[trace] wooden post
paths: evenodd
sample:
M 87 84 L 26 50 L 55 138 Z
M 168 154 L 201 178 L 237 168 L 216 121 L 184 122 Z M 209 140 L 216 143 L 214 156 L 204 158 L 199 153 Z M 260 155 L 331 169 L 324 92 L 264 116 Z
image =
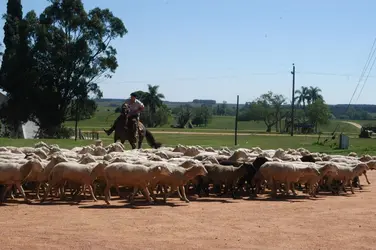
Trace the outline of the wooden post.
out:
M 239 102 L 239 95 L 237 95 L 237 102 L 236 109 L 235 124 L 235 146 L 238 145 L 237 137 L 238 129 L 238 118 Z
M 293 63 L 293 71 L 290 73 L 293 75 L 292 86 L 292 96 L 291 113 L 291 136 L 293 136 L 294 130 L 294 110 L 295 88 L 295 66 Z

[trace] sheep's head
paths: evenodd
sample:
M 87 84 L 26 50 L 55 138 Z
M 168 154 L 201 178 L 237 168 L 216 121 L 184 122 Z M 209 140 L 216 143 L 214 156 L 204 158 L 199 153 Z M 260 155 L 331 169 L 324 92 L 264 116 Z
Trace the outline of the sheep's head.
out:
M 202 165 L 197 165 L 193 166 L 188 169 L 187 170 L 185 174 L 189 179 L 192 179 L 196 177 L 197 176 L 204 176 L 208 174 L 208 173 L 205 167 L 201 164 Z
M 104 162 L 99 163 L 92 169 L 91 176 L 94 181 L 97 177 L 103 177 L 104 175 L 104 171 L 105 167 L 109 164 L 107 161 L 102 161 Z
M 338 168 L 336 164 L 332 163 L 327 163 L 329 164 L 326 164 L 322 167 L 320 172 L 322 172 L 322 175 L 329 176 L 337 176 L 338 174 Z
M 367 165 L 370 170 L 375 170 L 376 168 L 376 160 L 371 160 L 365 163 L 367 164 Z
M 311 155 L 305 155 L 303 156 L 299 159 L 303 162 L 315 162 L 315 158 Z
M 311 175 L 320 176 L 320 171 L 318 169 L 311 167 L 308 167 L 304 168 L 304 175 Z
M 89 163 L 96 162 L 95 158 L 90 154 L 84 154 L 78 162 L 78 163 L 85 164 Z
M 152 169 L 150 169 L 153 174 L 156 175 L 168 176 L 172 174 L 171 172 L 166 166 L 162 165 L 156 165 L 152 167 L 150 168 Z
M 369 168 L 367 164 L 363 163 L 360 163 L 356 165 L 354 169 L 358 176 L 359 176 L 366 171 L 370 169 Z
M 252 165 L 253 163 L 253 167 L 260 169 L 259 168 L 266 162 L 270 160 L 263 156 L 259 156 L 253 161 Z
M 185 161 L 181 164 L 179 165 L 184 168 L 189 168 L 193 166 L 198 165 L 200 162 L 196 160 L 192 159 L 189 159 Z
M 51 161 L 49 162 L 53 164 L 51 165 L 55 165 L 61 162 L 65 162 L 69 161 L 62 155 L 58 154 L 51 156 L 46 160 Z

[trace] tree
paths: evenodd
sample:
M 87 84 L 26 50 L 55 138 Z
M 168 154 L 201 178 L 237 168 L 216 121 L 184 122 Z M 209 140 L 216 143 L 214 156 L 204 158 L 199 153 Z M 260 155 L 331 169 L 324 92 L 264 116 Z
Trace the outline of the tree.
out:
M 98 79 L 102 77 L 111 77 L 111 73 L 114 73 L 118 65 L 116 58 L 116 49 L 110 45 L 113 40 L 126 34 L 127 30 L 121 20 L 113 15 L 109 9 L 94 8 L 87 13 L 84 8 L 81 0 L 49 0 L 51 5 L 47 7 L 39 17 L 32 11 L 27 14 L 27 20 L 32 33 L 30 38 L 35 68 L 38 73 L 36 81 L 38 85 L 33 92 L 36 101 L 33 106 L 33 119 L 41 129 L 44 135 L 51 137 L 69 116 L 69 108 L 74 100 L 83 102 L 92 96 L 101 98 L 102 94 L 97 83 Z
M 82 101 L 78 100 L 73 100 L 69 108 L 69 114 L 70 114 L 67 119 L 67 121 L 73 121 L 77 119 L 78 116 L 78 120 L 84 120 L 92 118 L 95 113 L 97 110 L 98 106 L 95 100 L 93 99 L 87 99 Z
M 28 41 L 28 35 L 29 35 L 27 23 L 23 18 L 21 0 L 9 0 L 7 4 L 7 12 L 5 16 L 4 33 L 4 40 L 5 50 L 2 58 L 2 62 L 0 72 L 0 88 L 6 92 L 7 100 L 0 108 L 0 117 L 3 122 L 11 131 L 16 132 L 21 124 L 27 121 L 30 117 L 32 110 L 31 108 L 33 101 L 30 94 L 34 87 L 32 83 L 32 73 L 31 75 L 32 63 Z M 17 133 L 13 134 L 17 136 Z
M 193 115 L 193 110 L 191 106 L 189 105 L 182 105 L 176 110 L 177 112 L 175 116 L 176 122 L 176 126 L 179 128 L 184 128 L 188 122 L 189 122 Z
M 165 97 L 163 94 L 159 93 L 158 92 L 159 86 L 157 85 L 151 86 L 153 85 L 148 84 L 148 92 L 145 92 L 143 99 L 144 104 L 150 108 L 150 112 L 153 114 L 156 112 L 157 108 L 162 106 L 163 102 L 162 99 L 166 98 Z
M 317 133 L 318 124 L 319 125 L 326 124 L 330 121 L 329 120 L 331 114 L 328 105 L 326 105 L 324 100 L 320 98 L 313 102 L 314 103 L 308 105 L 307 110 L 307 115 L 310 122 L 315 125 L 315 129 Z
M 302 106 L 303 110 L 305 110 L 306 103 L 309 102 L 310 98 L 309 93 L 309 89 L 307 87 L 303 86 L 302 86 L 300 90 L 296 90 L 295 93 L 295 94 L 299 96 L 296 96 L 295 99 L 296 103 L 298 106 Z
M 276 131 L 279 132 L 281 128 L 281 120 L 286 117 L 287 113 L 282 107 L 283 104 L 285 104 L 286 98 L 281 95 L 275 94 L 270 91 L 267 93 L 262 95 L 254 101 L 246 105 L 246 110 L 242 112 L 242 116 L 246 116 L 251 120 L 258 121 L 262 120 L 267 127 L 266 131 L 270 133 L 272 128 L 275 124 L 276 128 Z
M 208 106 L 204 105 L 200 106 L 202 107 L 196 107 L 193 111 L 192 121 L 192 125 L 194 125 L 198 126 L 203 125 L 206 127 L 210 121 L 212 117 L 212 111 Z
M 308 95 L 309 97 L 308 102 L 309 100 L 308 104 L 312 103 L 319 99 L 323 99 L 323 96 L 319 93 L 321 93 L 321 89 L 317 87 L 310 86 L 308 90 Z

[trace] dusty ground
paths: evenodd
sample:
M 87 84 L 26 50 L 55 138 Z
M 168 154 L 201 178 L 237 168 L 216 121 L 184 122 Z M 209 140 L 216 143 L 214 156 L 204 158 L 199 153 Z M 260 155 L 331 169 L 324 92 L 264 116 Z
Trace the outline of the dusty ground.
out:
M 0 249 L 146 249 L 316 249 L 376 249 L 376 172 L 369 173 L 369 180 L 375 184 L 367 185 L 363 176 L 361 180 L 364 185 L 364 191 L 356 190 L 355 195 L 339 196 L 320 195 L 317 199 L 308 199 L 301 196 L 295 199 L 280 199 L 272 201 L 265 196 L 257 200 L 234 200 L 230 198 L 202 198 L 187 204 L 174 198 L 169 200 L 168 205 L 146 206 L 141 199 L 136 203 L 137 207 L 131 208 L 121 200 L 113 201 L 111 207 L 106 207 L 101 199 L 96 203 L 89 201 L 78 204 L 56 202 L 40 205 L 36 201 L 31 205 L 12 202 L 0 207 Z

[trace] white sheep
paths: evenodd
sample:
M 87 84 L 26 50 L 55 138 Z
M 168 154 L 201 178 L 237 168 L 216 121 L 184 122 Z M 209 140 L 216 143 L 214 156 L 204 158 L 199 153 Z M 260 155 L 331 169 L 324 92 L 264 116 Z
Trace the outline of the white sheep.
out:
M 134 201 L 134 195 L 138 192 L 139 188 L 149 203 L 152 203 L 147 187 L 148 184 L 152 179 L 161 175 L 170 175 L 171 173 L 166 166 L 162 165 L 155 165 L 151 167 L 147 167 L 143 165 L 126 163 L 122 162 L 117 162 L 110 164 L 104 168 L 104 174 L 106 182 L 105 195 L 105 203 L 110 204 L 109 200 L 110 194 L 110 188 L 114 185 L 118 185 L 135 187 L 130 200 L 132 204 Z
M 32 171 L 35 172 L 41 172 L 43 169 L 42 165 L 40 161 L 35 159 L 32 159 L 23 164 L 11 163 L 6 163 L 0 162 L 0 183 L 7 186 L 2 195 L 0 202 L 1 203 L 5 198 L 6 193 L 10 190 L 14 184 L 23 197 L 26 202 L 30 202 L 27 198 L 21 185 L 21 182 L 25 180 L 29 175 Z

